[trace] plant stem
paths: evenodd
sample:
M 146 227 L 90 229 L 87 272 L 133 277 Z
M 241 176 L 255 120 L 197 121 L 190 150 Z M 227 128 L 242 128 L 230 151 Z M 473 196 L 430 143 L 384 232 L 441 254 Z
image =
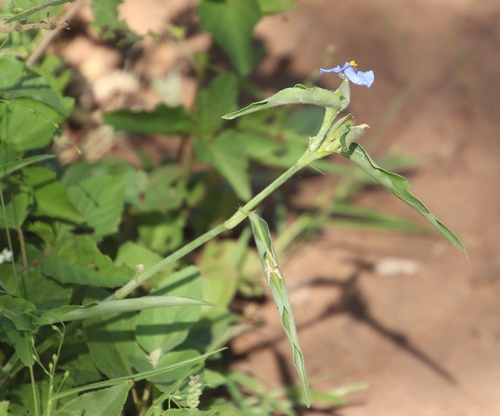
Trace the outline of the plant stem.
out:
M 31 383 L 32 386 L 33 400 L 35 412 L 35 416 L 39 416 L 39 414 L 38 393 L 36 388 L 36 384 L 33 369 L 33 365 L 30 365 L 29 368 Z

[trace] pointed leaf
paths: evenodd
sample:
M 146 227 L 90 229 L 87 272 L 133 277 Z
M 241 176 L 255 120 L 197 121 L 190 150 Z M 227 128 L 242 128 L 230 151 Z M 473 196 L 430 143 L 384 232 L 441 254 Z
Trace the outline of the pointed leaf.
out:
M 246 107 L 223 116 L 224 119 L 233 119 L 251 113 L 282 105 L 301 104 L 315 105 L 333 109 L 338 112 L 346 108 L 349 103 L 349 96 L 346 94 L 345 81 L 337 91 L 328 90 L 317 87 L 307 88 L 299 84 L 291 88 L 287 88 L 264 100 L 250 104 Z
M 0 179 L 4 178 L 3 177 L 23 168 L 36 163 L 50 159 L 55 158 L 57 155 L 36 155 L 38 156 L 33 156 L 25 158 L 21 160 L 9 162 L 0 167 Z
M 425 205 L 409 192 L 410 185 L 407 179 L 397 174 L 386 171 L 377 165 L 360 145 L 356 143 L 352 143 L 349 148 L 348 152 L 341 151 L 340 154 L 347 158 L 357 165 L 383 186 L 425 218 L 430 223 L 445 237 L 461 251 L 467 258 L 467 252 L 465 247 L 455 234 L 444 225 L 429 211 Z
M 29 331 L 16 329 L 16 326 L 12 320 L 4 316 L 0 316 L 0 326 L 8 340 L 8 344 L 12 345 L 22 362 L 25 366 L 29 366 L 35 363 L 33 345 L 33 337 Z
M 303 355 L 299 345 L 298 337 L 286 286 L 283 275 L 277 261 L 277 256 L 271 239 L 271 235 L 267 223 L 252 211 L 248 216 L 251 222 L 252 229 L 263 269 L 272 295 L 280 316 L 284 328 L 292 349 L 293 361 L 299 376 L 305 404 L 309 407 L 311 400 L 310 392 L 305 367 Z
M 20 192 L 12 198 L 5 208 L 5 213 L 3 209 L 0 209 L 0 228 L 17 228 L 21 226 L 25 220 L 28 214 L 28 207 L 31 203 L 31 195 L 27 192 Z

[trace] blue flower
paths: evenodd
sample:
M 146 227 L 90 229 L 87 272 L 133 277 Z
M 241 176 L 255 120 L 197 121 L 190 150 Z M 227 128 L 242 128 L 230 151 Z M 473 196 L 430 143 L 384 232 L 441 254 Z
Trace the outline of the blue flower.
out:
M 338 73 L 342 72 L 349 80 L 355 84 L 360 85 L 364 85 L 369 87 L 373 84 L 374 80 L 374 71 L 367 71 L 365 72 L 354 69 L 358 66 L 355 61 L 351 61 L 345 63 L 343 67 L 337 66 L 333 68 L 329 69 L 320 69 L 320 73 L 323 74 L 333 72 Z

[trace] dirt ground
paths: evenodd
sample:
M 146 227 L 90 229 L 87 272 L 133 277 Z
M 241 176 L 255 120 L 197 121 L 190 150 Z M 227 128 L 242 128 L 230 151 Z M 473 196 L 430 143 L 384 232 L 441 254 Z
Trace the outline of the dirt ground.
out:
M 309 415 L 376 416 L 500 416 L 500 230 L 498 180 L 500 176 L 500 108 L 497 101 L 500 94 L 500 4 L 493 0 L 380 0 L 374 3 L 360 0 L 299 0 L 299 8 L 282 15 L 267 17 L 256 27 L 256 35 L 270 51 L 259 67 L 255 76 L 274 81 L 274 88 L 288 87 L 318 71 L 329 45 L 335 45 L 332 66 L 353 59 L 357 61 L 361 70 L 375 70 L 375 82 L 370 89 L 352 86 L 351 109 L 359 123 L 368 123 L 372 128 L 361 140 L 375 159 L 392 152 L 420 157 L 423 162 L 411 173 L 412 192 L 423 201 L 439 219 L 460 236 L 468 248 L 470 262 L 448 242 L 430 237 L 326 228 L 317 240 L 299 249 L 282 267 L 289 286 L 306 365 L 313 388 L 324 390 L 364 380 L 370 387 L 349 396 L 350 406 L 339 409 L 312 409 Z M 269 386 L 277 386 L 293 377 L 288 343 L 282 335 L 281 325 L 273 305 L 259 306 L 253 317 L 263 319 L 269 324 L 260 331 L 237 340 L 233 348 L 247 356 L 235 365 L 237 369 L 250 372 Z M 161 30 L 162 24 L 192 2 L 170 1 L 167 8 L 161 0 L 135 1 L 126 1 L 123 13 L 133 28 Z M 424 220 L 386 191 L 366 192 L 358 201 L 363 206 L 378 208 L 424 224 Z M 168 47 L 143 56 L 143 67 L 160 76 L 176 63 Z M 107 53 L 83 69 L 96 79 L 117 63 Z M 325 176 L 305 183 L 297 201 L 309 201 L 331 178 Z M 337 88 L 339 78 L 331 75 L 318 78 L 318 86 Z M 82 43 L 72 58 L 83 63 Z M 186 82 L 183 100 L 189 104 L 190 84 Z M 202 49 L 208 39 L 200 37 L 193 42 Z M 130 89 L 138 88 L 130 79 Z

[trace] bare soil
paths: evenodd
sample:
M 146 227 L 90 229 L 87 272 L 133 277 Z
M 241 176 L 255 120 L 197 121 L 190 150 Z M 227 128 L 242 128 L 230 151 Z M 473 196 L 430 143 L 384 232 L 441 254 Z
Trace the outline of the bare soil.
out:
M 361 140 L 375 159 L 391 153 L 411 155 L 422 161 L 411 173 L 412 190 L 441 220 L 461 237 L 468 248 L 469 261 L 448 242 L 428 236 L 326 228 L 317 240 L 301 248 L 282 266 L 290 290 L 301 342 L 312 387 L 324 390 L 364 380 L 370 387 L 349 397 L 350 405 L 341 409 L 312 409 L 309 415 L 376 416 L 500 416 L 500 195 L 498 191 L 500 144 L 500 77 L 500 4 L 493 0 L 380 0 L 374 3 L 360 0 L 299 0 L 299 8 L 282 15 L 267 17 L 256 27 L 256 36 L 268 47 L 268 54 L 259 67 L 255 76 L 266 80 L 270 90 L 290 86 L 316 73 L 321 65 L 331 66 L 354 59 L 362 70 L 375 70 L 375 82 L 370 89 L 353 86 L 350 110 L 359 123 L 368 123 L 372 128 Z M 266 328 L 235 341 L 234 350 L 247 355 L 234 367 L 250 373 L 272 388 L 294 379 L 289 349 L 273 304 L 258 306 L 252 318 L 267 321 Z M 169 7 L 157 0 L 127 0 L 123 9 L 124 16 L 136 30 L 162 31 L 163 25 L 194 3 L 173 0 Z M 117 57 L 105 47 L 79 38 L 80 47 L 61 49 L 94 85 L 102 76 L 118 70 Z M 149 45 L 135 68 L 155 76 L 168 75 L 181 51 L 171 48 L 167 42 Z M 383 210 L 425 224 L 424 220 L 386 191 L 372 191 L 359 198 L 359 204 Z M 297 202 L 308 202 L 331 178 L 326 175 L 304 184 Z M 340 80 L 331 74 L 317 79 L 317 85 L 336 89 Z M 181 100 L 189 105 L 192 99 L 192 84 L 186 79 Z M 191 40 L 193 49 L 203 49 L 208 43 L 204 36 Z M 323 61 L 329 44 L 337 48 L 330 62 Z M 160 99 L 152 93 L 141 100 L 151 106 Z M 105 107 L 119 106 L 102 93 Z M 137 87 L 133 79 L 125 80 L 132 94 Z M 103 52 L 102 58 L 85 59 L 86 47 L 94 57 Z

